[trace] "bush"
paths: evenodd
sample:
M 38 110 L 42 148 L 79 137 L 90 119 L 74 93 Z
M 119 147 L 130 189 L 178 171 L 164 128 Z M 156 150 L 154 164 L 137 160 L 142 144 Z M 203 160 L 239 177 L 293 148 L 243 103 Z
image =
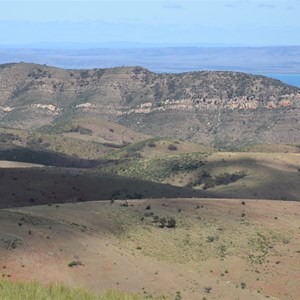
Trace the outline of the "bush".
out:
M 210 293 L 212 289 L 212 287 L 205 287 L 204 290 L 205 293 Z
M 212 178 L 207 178 L 204 183 L 203 189 L 207 189 L 215 186 L 216 184 L 215 179 L 211 177 Z
M 158 223 L 160 219 L 158 219 L 160 218 L 156 215 L 153 216 L 153 221 L 154 223 Z
M 156 144 L 152 142 L 150 142 L 146 145 L 151 148 L 157 147 L 156 146 Z
M 241 284 L 240 284 L 242 289 L 245 289 L 246 287 L 246 283 L 245 282 L 241 282 Z
M 176 151 L 177 149 L 177 147 L 175 145 L 171 144 L 168 146 L 168 150 L 172 151 Z
M 171 228 L 175 228 L 176 226 L 176 220 L 173 218 L 172 217 L 167 220 L 165 217 L 161 218 L 157 217 L 159 216 L 154 216 L 153 218 L 153 222 L 155 223 L 159 223 L 159 227 L 162 228 L 166 228 L 164 227 Z
M 10 133 L 0 133 L 0 142 L 4 142 L 4 143 L 16 141 L 16 140 L 18 141 L 22 141 L 22 139 L 18 136 L 14 134 Z
M 73 267 L 82 265 L 81 261 L 75 260 L 71 261 L 68 265 L 68 267 L 74 268 Z
M 164 218 L 160 218 L 159 221 L 160 225 L 159 226 L 160 228 L 164 228 L 166 226 L 167 220 L 163 217 Z
M 152 212 L 145 212 L 144 215 L 144 217 L 150 217 L 154 215 L 154 213 Z
M 200 185 L 204 183 L 206 186 L 205 188 L 208 188 L 209 184 L 212 180 L 212 176 L 208 170 L 202 170 L 197 176 L 197 178 L 193 181 L 191 182 L 186 186 L 190 187 Z M 207 185 L 206 184 L 207 182 Z
M 170 228 L 175 228 L 176 226 L 176 220 L 174 218 L 170 218 L 167 222 L 167 227 Z
M 77 125 L 79 126 L 72 127 L 68 132 L 74 132 L 84 135 L 92 135 L 93 131 L 91 129 L 85 128 L 81 126 Z
M 174 300 L 181 300 L 182 298 L 180 291 L 178 291 L 177 290 L 176 295 Z
M 207 242 L 213 242 L 219 239 L 217 236 L 208 236 L 207 238 Z
M 187 187 L 191 187 L 203 184 L 203 189 L 206 189 L 214 187 L 218 185 L 226 185 L 234 182 L 246 176 L 246 172 L 242 171 L 231 173 L 226 172 L 215 176 L 211 175 L 209 171 L 207 170 L 202 170 L 198 175 L 196 179 L 187 184 Z M 244 202 L 241 204 L 245 204 Z
M 241 172 L 230 173 L 226 172 L 217 176 L 216 177 L 216 185 L 226 185 L 236 181 L 246 176 L 246 173 L 243 171 L 239 171 Z

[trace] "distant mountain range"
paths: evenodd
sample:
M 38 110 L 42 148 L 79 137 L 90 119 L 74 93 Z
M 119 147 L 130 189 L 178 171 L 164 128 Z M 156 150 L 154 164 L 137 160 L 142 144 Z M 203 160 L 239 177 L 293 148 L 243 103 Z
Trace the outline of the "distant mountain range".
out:
M 300 89 L 266 77 L 236 72 L 217 72 L 209 71 L 174 74 L 157 74 L 140 67 L 125 67 L 106 69 L 68 70 L 34 64 L 20 63 L 0 65 L 0 126 L 27 129 L 35 129 L 62 120 L 78 117 L 93 117 L 113 121 L 142 133 L 154 136 L 166 136 L 190 140 L 219 148 L 235 148 L 253 144 L 265 143 L 282 144 L 300 144 L 299 132 L 300 128 Z
M 63 68 L 79 69 L 84 68 L 103 68 L 121 66 L 134 66 L 138 65 L 155 72 L 180 72 L 206 70 L 216 70 L 239 71 L 258 74 L 287 73 L 300 74 L 300 46 L 249 47 L 236 47 L 232 46 L 228 47 L 211 46 L 175 47 L 171 45 L 168 47 L 159 47 L 149 44 L 135 44 L 114 43 L 110 44 L 98 45 L 62 44 L 58 45 L 46 44 L 40 45 L 0 46 L 0 64 L 14 62 L 25 62 L 45 64 Z

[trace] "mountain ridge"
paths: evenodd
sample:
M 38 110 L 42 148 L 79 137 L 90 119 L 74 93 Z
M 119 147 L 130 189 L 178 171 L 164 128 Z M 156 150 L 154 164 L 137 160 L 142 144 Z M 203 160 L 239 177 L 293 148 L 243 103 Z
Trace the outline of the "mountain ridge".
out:
M 300 143 L 297 132 L 300 128 L 299 116 L 300 102 L 300 88 L 285 84 L 278 80 L 262 76 L 230 71 L 202 71 L 171 74 L 157 74 L 140 67 L 118 67 L 106 69 L 91 69 L 73 70 L 26 63 L 13 63 L 0 66 L 0 123 L 2 127 L 25 128 L 29 129 L 51 124 L 57 120 L 81 116 L 91 116 L 119 123 L 140 132 L 155 136 L 167 136 L 184 139 L 222 148 L 237 147 L 260 143 L 274 143 L 295 144 Z

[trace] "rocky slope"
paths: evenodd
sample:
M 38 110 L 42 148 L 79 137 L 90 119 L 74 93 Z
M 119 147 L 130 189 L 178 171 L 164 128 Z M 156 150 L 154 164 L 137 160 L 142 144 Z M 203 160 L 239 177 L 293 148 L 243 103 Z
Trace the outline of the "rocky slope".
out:
M 238 147 L 251 144 L 264 143 L 281 143 L 296 144 L 300 143 L 299 133 L 300 125 L 300 89 L 269 78 L 236 72 L 210 72 L 206 71 L 176 74 L 156 74 L 139 67 L 125 67 L 106 69 L 80 70 L 67 70 L 33 64 L 20 63 L 0 65 L 0 126 L 31 129 L 46 125 L 62 118 L 77 116 L 94 116 L 118 122 L 126 126 L 147 134 L 158 136 L 169 136 L 191 140 L 223 148 Z

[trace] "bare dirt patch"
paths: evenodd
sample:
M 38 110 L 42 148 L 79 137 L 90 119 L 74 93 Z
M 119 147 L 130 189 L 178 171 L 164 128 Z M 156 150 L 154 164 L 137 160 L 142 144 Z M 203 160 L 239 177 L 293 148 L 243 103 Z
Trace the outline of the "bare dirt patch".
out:
M 44 165 L 36 164 L 27 163 L 21 162 L 5 161 L 1 160 L 0 163 L 0 168 L 31 168 L 40 167 L 44 167 Z

